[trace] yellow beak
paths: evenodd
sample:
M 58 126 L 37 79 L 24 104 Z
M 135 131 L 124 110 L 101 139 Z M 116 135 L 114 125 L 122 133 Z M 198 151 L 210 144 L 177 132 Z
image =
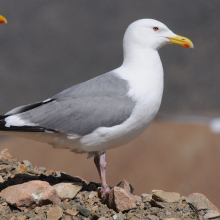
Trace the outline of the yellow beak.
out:
M 7 22 L 6 18 L 1 15 L 0 16 L 0 23 L 8 24 L 7 23 Z
M 187 38 L 182 36 L 176 35 L 178 37 L 168 37 L 168 38 L 170 41 L 170 43 L 180 45 L 186 48 L 194 48 L 192 41 Z

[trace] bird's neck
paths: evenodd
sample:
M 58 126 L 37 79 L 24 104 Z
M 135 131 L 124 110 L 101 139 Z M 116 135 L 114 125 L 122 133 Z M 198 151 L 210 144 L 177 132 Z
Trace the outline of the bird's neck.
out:
M 124 59 L 123 63 L 121 67 L 117 69 L 119 76 L 129 82 L 130 86 L 137 95 L 145 97 L 147 93 L 148 94 L 153 94 L 158 97 L 158 101 L 162 97 L 163 87 L 163 69 L 161 61 L 157 50 L 149 49 L 135 48 L 127 47 L 124 51 Z
M 153 49 L 146 48 L 142 48 L 136 45 L 130 44 L 132 45 L 122 45 L 124 46 L 123 50 L 124 54 L 124 60 L 122 66 L 130 69 L 131 70 L 135 69 L 137 72 L 137 70 L 141 71 L 145 71 L 149 69 L 156 70 L 159 68 L 161 69 L 162 66 L 160 58 L 157 50 Z
M 144 48 L 138 47 L 134 45 L 124 45 L 124 60 L 122 66 L 120 67 L 122 71 L 121 72 L 127 75 L 126 77 L 130 78 L 130 77 L 145 81 L 148 80 L 157 80 L 158 78 L 163 79 L 163 69 L 159 54 L 157 50 L 153 49 Z M 125 70 L 127 71 L 123 71 L 123 69 Z

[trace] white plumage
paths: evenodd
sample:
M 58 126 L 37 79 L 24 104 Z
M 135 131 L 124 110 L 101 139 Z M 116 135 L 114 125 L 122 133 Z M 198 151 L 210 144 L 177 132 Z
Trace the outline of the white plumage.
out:
M 141 134 L 149 125 L 157 114 L 161 103 L 163 90 L 163 67 L 158 53 L 158 49 L 169 43 L 179 44 L 185 47 L 193 47 L 192 43 L 189 39 L 176 35 L 166 26 L 160 22 L 150 19 L 142 19 L 131 24 L 125 32 L 123 43 L 124 60 L 122 66 L 110 72 L 86 82 L 72 87 L 61 93 L 42 102 L 31 104 L 27 106 L 19 107 L 9 112 L 3 117 L 1 129 L 7 134 L 13 131 L 13 135 L 22 136 L 40 141 L 52 143 L 55 147 L 66 148 L 78 153 L 89 153 L 90 156 L 95 155 L 94 159 L 100 175 L 102 183 L 102 190 L 104 194 L 108 189 L 105 179 L 105 153 L 107 149 L 117 147 L 127 143 Z

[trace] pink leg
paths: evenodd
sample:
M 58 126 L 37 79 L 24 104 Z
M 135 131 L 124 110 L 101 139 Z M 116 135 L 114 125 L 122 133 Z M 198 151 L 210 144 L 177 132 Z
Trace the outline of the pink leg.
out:
M 104 152 L 101 156 L 98 154 L 96 154 L 94 158 L 94 162 L 96 166 L 99 173 L 99 175 L 101 179 L 101 190 L 103 194 L 104 194 L 110 190 L 108 186 L 107 187 L 106 178 L 106 173 L 105 175 L 106 168 L 107 162 L 106 164 L 105 158 L 105 154 Z

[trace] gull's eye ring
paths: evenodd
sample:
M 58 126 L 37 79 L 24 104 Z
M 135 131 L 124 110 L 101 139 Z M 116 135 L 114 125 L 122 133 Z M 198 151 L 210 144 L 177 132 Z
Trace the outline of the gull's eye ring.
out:
M 158 31 L 160 29 L 157 27 L 153 27 L 154 32 L 155 31 Z

